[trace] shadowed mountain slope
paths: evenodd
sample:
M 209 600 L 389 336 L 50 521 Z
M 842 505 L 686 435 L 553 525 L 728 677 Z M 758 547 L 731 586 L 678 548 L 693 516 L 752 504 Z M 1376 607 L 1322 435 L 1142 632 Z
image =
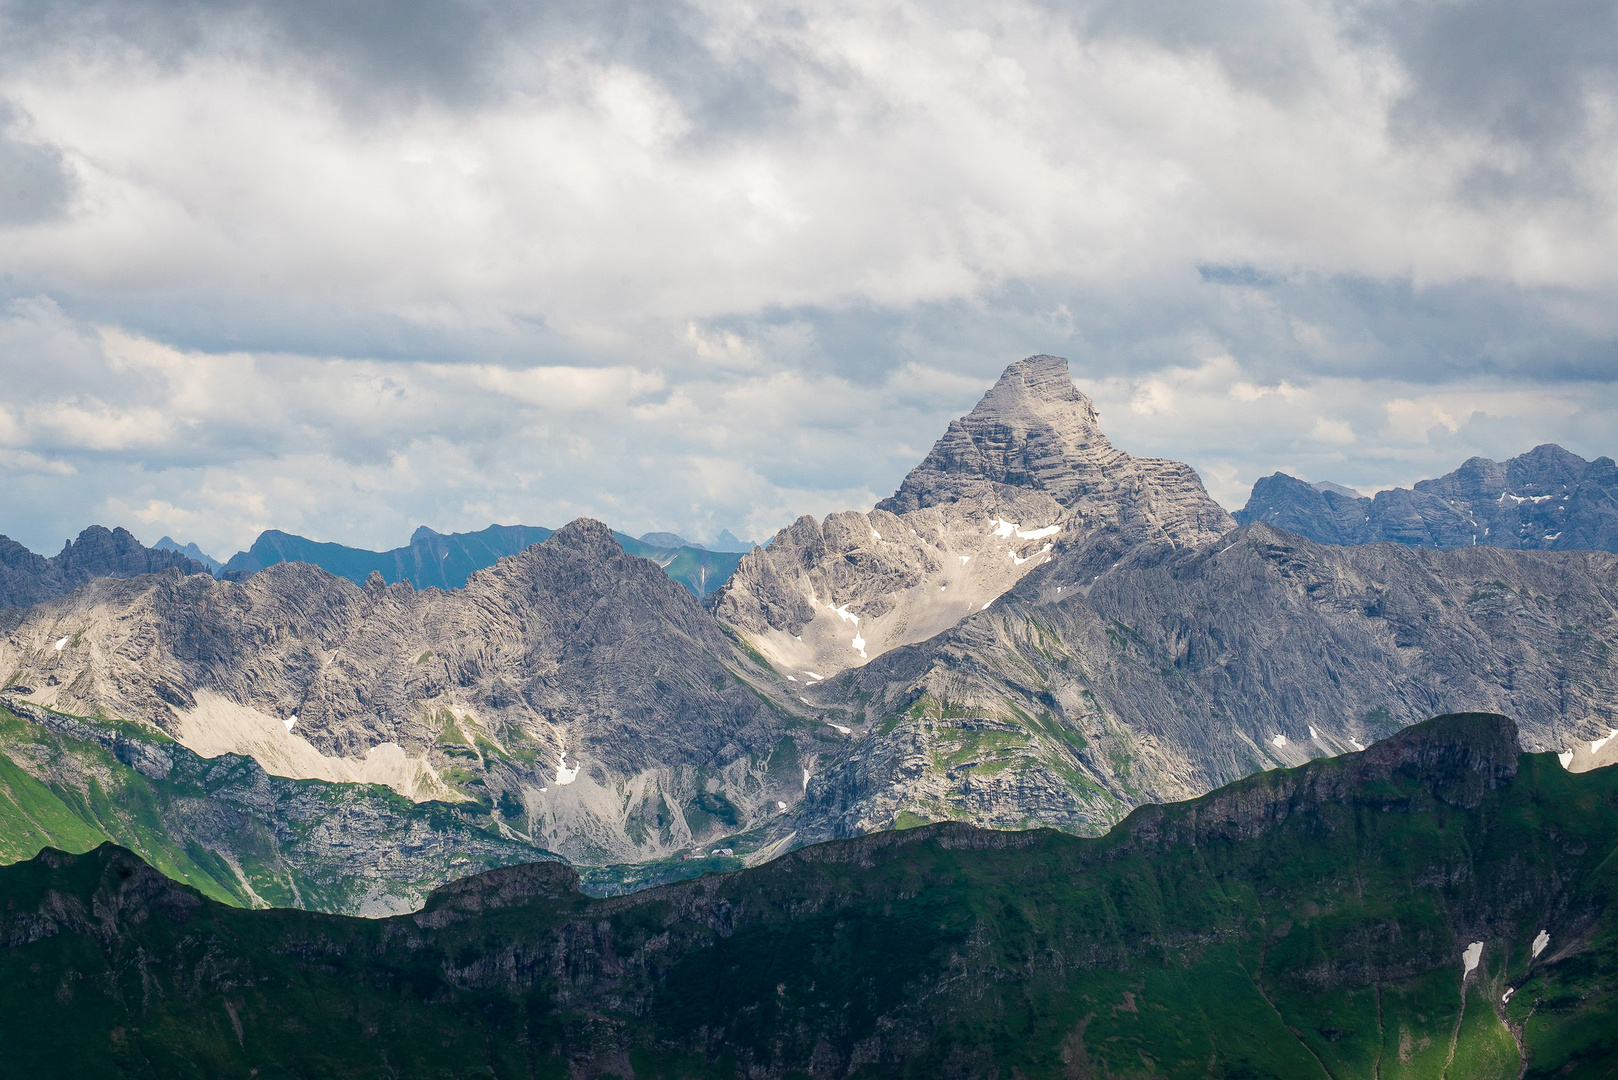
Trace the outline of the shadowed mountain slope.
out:
M 291 911 L 242 912 L 209 902 L 111 845 L 79 858 L 52 852 L 0 872 L 0 1028 L 11 1066 L 30 1076 L 335 1075 L 553 1077 L 1095 1077 L 1136 1075 L 1314 1080 L 1611 1076 L 1618 1056 L 1618 770 L 1569 775 L 1548 755 L 1519 755 L 1509 719 L 1467 714 L 1420 724 L 1362 753 L 1255 776 L 1190 803 L 1140 809 L 1105 838 L 1085 841 L 1053 832 L 991 833 L 953 824 L 824 844 L 751 870 L 594 902 L 576 892 L 572 871 L 554 864 L 503 868 L 438 889 L 420 913 L 373 922 Z

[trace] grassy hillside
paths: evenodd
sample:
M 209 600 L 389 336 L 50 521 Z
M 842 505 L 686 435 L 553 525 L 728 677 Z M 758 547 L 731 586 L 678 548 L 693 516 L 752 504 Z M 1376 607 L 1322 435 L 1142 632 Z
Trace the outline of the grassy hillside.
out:
M 110 847 L 76 858 L 52 853 L 0 872 L 0 1035 L 19 1074 L 160 1076 L 1079 1077 L 1408 1078 L 1618 1075 L 1617 775 L 1613 769 L 1570 776 L 1548 755 L 1517 755 L 1509 720 L 1465 715 L 1425 723 L 1360 754 L 1257 776 L 1190 803 L 1143 808 L 1103 839 L 1081 839 L 1048 831 L 1004 834 L 948 824 L 818 845 L 759 868 L 600 901 L 576 893 L 571 870 L 555 864 L 501 869 L 439 890 L 421 914 L 371 921 L 291 911 L 243 911 L 206 901 Z M 1475 969 L 1463 976 L 1463 954 L 1480 941 Z
M 206 760 L 156 732 L 110 721 L 90 721 L 20 705 L 27 718 L 0 706 L 0 864 L 30 859 L 46 846 L 77 854 L 110 841 L 134 852 L 164 874 L 217 901 L 246 907 L 289 906 L 344 912 L 403 910 L 416 907 L 433 886 L 490 867 L 548 857 L 542 849 L 502 835 L 494 821 L 474 808 L 414 803 L 379 785 L 342 784 L 268 776 L 251 760 L 230 755 Z

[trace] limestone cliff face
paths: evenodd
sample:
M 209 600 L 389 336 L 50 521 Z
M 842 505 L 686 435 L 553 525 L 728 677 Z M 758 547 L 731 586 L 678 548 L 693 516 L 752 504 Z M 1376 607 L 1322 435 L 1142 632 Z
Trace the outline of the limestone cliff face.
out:
M 0 670 L 34 702 L 82 715 L 106 714 L 154 724 L 200 754 L 249 754 L 275 774 L 387 783 L 413 798 L 484 801 L 536 844 L 587 862 L 643 859 L 773 818 L 802 795 L 796 770 L 770 770 L 786 721 L 773 675 L 758 668 L 687 592 L 648 561 L 626 555 L 602 524 L 581 519 L 540 544 L 472 575 L 465 589 L 450 593 L 373 580 L 362 588 L 303 563 L 277 564 L 238 584 L 175 571 L 128 581 L 103 579 L 70 596 L 33 608 L 0 644 Z
M 177 567 L 188 573 L 206 572 L 201 564 L 175 551 L 146 548 L 127 530 L 90 526 L 75 540 L 67 542 L 55 557 L 42 557 L 7 537 L 0 536 L 0 608 L 24 608 L 70 592 L 93 579 L 104 577 L 130 577 Z
M 950 818 L 1006 828 L 1037 821 L 1097 832 L 1138 804 L 1191 797 L 1256 771 L 1358 749 L 1430 715 L 1468 710 L 1515 717 L 1529 750 L 1559 752 L 1570 769 L 1592 768 L 1610 758 L 1617 726 L 1618 670 L 1609 644 L 1618 638 L 1618 555 L 1601 552 L 1538 553 L 1476 548 L 1445 552 L 1392 545 L 1329 547 L 1263 525 L 1253 524 L 1200 549 L 1138 547 L 1117 566 L 1078 585 L 1060 562 L 1041 570 L 993 608 L 924 643 L 905 647 L 807 692 L 854 733 L 843 756 L 823 762 L 802 813 L 814 836 L 854 835 L 898 821 Z
M 1010 366 L 969 415 L 955 421 L 894 494 L 871 511 L 834 514 L 819 523 L 806 516 L 778 534 L 770 547 L 749 553 L 714 602 L 713 611 L 793 679 L 809 683 L 943 631 L 987 606 L 1038 567 L 1072 552 L 1085 553 L 1069 562 L 1108 565 L 1122 549 L 1147 541 L 1182 547 L 1210 543 L 1235 523 L 1207 494 L 1193 469 L 1181 463 L 1133 457 L 1114 448 L 1100 430 L 1094 406 L 1073 384 L 1064 358 L 1036 355 Z

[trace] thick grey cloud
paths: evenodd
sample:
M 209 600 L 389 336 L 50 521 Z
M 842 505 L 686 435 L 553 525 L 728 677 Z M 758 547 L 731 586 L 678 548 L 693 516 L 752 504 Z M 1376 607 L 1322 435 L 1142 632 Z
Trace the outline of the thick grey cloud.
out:
M 0 98 L 0 227 L 32 225 L 59 217 L 66 212 L 73 190 L 73 178 L 64 166 L 61 153 L 53 147 L 29 142 L 19 138 L 15 133 L 20 124 L 13 108 Z
M 1191 459 L 1227 503 L 1277 466 L 1370 487 L 1446 470 L 1470 452 L 1502 457 L 1549 438 L 1597 454 L 1614 413 L 1618 210 L 1611 4 L 1520 10 L 1491 2 L 1347 5 L 1299 0 L 928 3 L 259 3 L 243 0 L 62 4 L 0 0 L 0 100 L 8 101 L 0 177 L 25 176 L 0 253 L 1 496 L 13 510 L 0 529 L 47 548 L 91 519 L 194 538 L 224 554 L 266 525 L 390 546 L 417 524 L 471 529 L 496 518 L 554 525 L 588 511 L 626 528 L 753 532 L 882 496 L 1008 361 L 1036 351 L 1067 354 L 1126 448 Z

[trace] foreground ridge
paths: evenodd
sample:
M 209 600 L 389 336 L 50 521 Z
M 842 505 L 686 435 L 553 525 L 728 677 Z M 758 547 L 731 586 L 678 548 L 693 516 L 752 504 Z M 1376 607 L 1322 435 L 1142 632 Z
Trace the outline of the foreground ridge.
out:
M 953 823 L 814 845 L 757 868 L 601 901 L 584 898 L 569 867 L 549 864 L 502 868 L 436 890 L 419 913 L 370 922 L 294 911 L 243 912 L 210 903 L 110 844 L 79 858 L 51 851 L 0 874 L 0 1026 L 14 1067 L 46 1075 L 204 1076 L 244 1073 L 537 1076 L 1088 1076 L 1365 1077 L 1608 1076 L 1616 1056 L 1618 769 L 1570 775 L 1549 755 L 1519 754 L 1514 723 L 1498 715 L 1437 717 L 1359 753 L 1257 775 L 1188 803 L 1140 808 L 1105 837 L 1088 841 L 1049 831 L 995 833 Z

